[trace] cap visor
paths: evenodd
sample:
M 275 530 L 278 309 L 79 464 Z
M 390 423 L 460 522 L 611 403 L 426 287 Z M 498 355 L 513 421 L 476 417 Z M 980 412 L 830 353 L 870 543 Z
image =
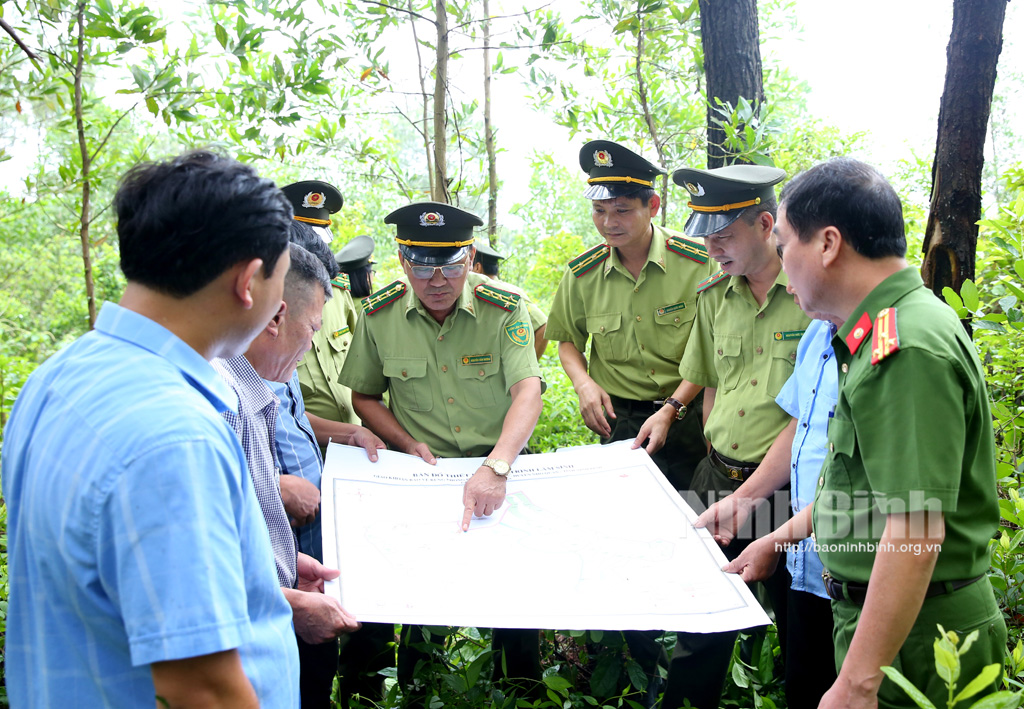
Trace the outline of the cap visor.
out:
M 400 245 L 400 250 L 403 256 L 410 262 L 417 265 L 434 266 L 442 266 L 454 263 L 464 258 L 468 252 L 470 246 L 456 247 L 424 247 Z
M 593 200 L 607 200 L 619 197 L 631 195 L 639 191 L 644 186 L 636 184 L 624 184 L 608 183 L 606 184 L 592 184 L 588 186 L 584 193 L 585 198 Z
M 686 235 L 692 237 L 705 237 L 717 233 L 731 224 L 739 217 L 743 210 L 735 210 L 724 213 L 712 213 L 692 212 L 687 221 L 684 230 Z

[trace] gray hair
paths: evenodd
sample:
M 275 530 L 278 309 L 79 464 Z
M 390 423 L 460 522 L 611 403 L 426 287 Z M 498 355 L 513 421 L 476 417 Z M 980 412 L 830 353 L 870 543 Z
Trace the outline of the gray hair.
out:
M 332 297 L 330 280 L 327 270 L 318 258 L 297 244 L 289 243 L 290 265 L 284 284 L 284 298 L 285 302 L 293 305 L 308 298 L 310 289 L 318 284 L 323 291 L 326 300 Z

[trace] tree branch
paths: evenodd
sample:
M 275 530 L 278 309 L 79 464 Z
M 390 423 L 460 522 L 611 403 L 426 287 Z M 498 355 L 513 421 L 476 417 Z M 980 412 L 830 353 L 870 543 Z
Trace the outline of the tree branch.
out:
M 399 7 L 375 0 L 359 0 L 366 4 L 376 5 L 391 10 L 408 14 L 419 19 L 427 21 L 436 27 L 437 23 L 435 20 L 415 12 L 413 10 Z
M 2 18 L 0 18 L 0 26 L 15 42 L 29 58 L 35 61 L 39 61 L 39 58 L 19 37 L 14 29 Z
M 109 139 L 112 133 L 119 123 L 139 105 L 137 101 L 133 106 L 122 113 L 107 131 L 101 142 L 95 149 L 89 159 L 90 164 L 95 160 Z

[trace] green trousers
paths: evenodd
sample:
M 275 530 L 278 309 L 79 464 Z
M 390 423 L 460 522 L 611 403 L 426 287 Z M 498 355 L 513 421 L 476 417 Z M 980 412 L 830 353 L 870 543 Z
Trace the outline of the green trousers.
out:
M 997 663 L 1001 665 L 1006 651 L 1006 627 L 989 582 L 987 576 L 971 585 L 948 594 L 927 598 L 906 640 L 891 665 L 901 672 L 937 706 L 946 706 L 949 691 L 936 672 L 933 645 L 939 634 L 936 624 L 941 624 L 946 631 L 955 631 L 962 641 L 974 629 L 980 630 L 979 638 L 961 659 L 961 674 L 957 684 L 961 690 L 987 665 Z M 841 668 L 858 625 L 862 606 L 845 601 L 833 601 L 835 656 L 837 669 Z M 917 706 L 901 688 L 886 677 L 880 687 L 878 701 L 880 709 Z M 998 678 L 989 688 L 971 698 L 970 703 L 997 690 L 1000 682 Z

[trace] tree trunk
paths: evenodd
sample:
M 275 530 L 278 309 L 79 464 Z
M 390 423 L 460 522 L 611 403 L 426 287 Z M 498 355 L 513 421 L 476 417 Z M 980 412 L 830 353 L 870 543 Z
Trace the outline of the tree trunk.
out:
M 497 247 L 497 205 L 498 189 L 495 142 L 491 118 L 491 81 L 492 75 L 490 59 L 490 23 L 489 4 L 488 0 L 483 0 L 483 12 L 484 16 L 482 25 L 483 33 L 484 97 L 484 117 L 485 141 L 488 164 L 488 233 L 491 246 Z
M 83 115 L 82 88 L 82 80 L 84 60 L 84 12 L 86 5 L 85 0 L 79 0 L 77 8 L 77 56 L 74 77 L 74 107 L 78 140 L 82 163 L 82 200 L 80 218 L 80 234 L 89 320 L 89 330 L 93 329 L 96 318 L 96 309 L 89 237 L 90 215 L 90 159 L 86 142 Z
M 1007 0 L 954 0 L 952 31 L 947 50 L 947 69 L 939 116 L 935 159 L 933 164 L 931 202 L 923 246 L 925 255 L 921 270 L 924 283 L 939 296 L 947 285 L 958 293 L 965 280 L 974 278 L 978 229 L 976 224 L 981 216 L 981 185 L 987 127 L 993 94 Z
M 447 167 L 446 154 L 447 143 L 446 138 L 446 117 L 445 113 L 448 53 L 448 27 L 445 0 L 436 0 L 436 26 L 437 30 L 435 84 L 433 102 L 434 156 L 434 167 L 435 173 L 433 191 L 433 199 L 438 202 L 451 203 L 446 174 Z
M 665 157 L 663 144 L 659 137 L 656 124 L 649 106 L 646 82 L 642 70 L 645 34 L 642 0 L 638 0 L 637 11 L 638 27 L 635 60 L 635 74 L 637 82 L 637 95 L 643 112 L 645 125 L 655 147 L 657 153 L 660 166 L 664 167 L 667 162 Z M 666 227 L 668 210 L 668 191 L 667 178 L 662 178 L 661 183 L 661 225 Z
M 409 20 L 413 36 L 417 59 L 417 72 L 422 98 L 422 123 L 420 130 L 423 139 L 426 161 L 426 172 L 428 176 L 429 190 L 432 200 L 434 193 L 434 182 L 435 178 L 430 144 L 429 117 L 429 106 L 430 96 L 426 93 L 423 65 L 415 22 L 416 18 L 413 8 L 412 0 L 408 0 Z
M 759 105 L 764 102 L 756 0 L 699 0 L 700 19 L 708 99 L 707 126 L 708 148 L 708 169 L 720 167 L 732 161 L 723 147 L 725 140 L 724 131 L 712 122 L 716 98 L 728 102 L 735 108 L 740 96 Z

